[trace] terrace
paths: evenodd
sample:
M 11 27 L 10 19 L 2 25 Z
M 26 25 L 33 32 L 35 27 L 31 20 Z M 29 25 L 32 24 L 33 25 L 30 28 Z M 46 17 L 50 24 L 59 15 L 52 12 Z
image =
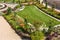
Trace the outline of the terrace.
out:
M 40 1 L 36 1 L 36 0 L 32 1 L 32 0 L 21 0 L 21 1 L 15 0 L 15 1 L 12 1 L 12 4 L 10 0 L 10 3 L 7 3 L 9 0 L 8 1 L 4 1 L 5 3 L 2 3 L 2 5 L 1 5 L 2 7 L 0 7 L 1 9 L 4 9 L 7 8 L 6 10 L 6 12 L 5 12 L 6 14 L 1 15 L 5 18 L 7 23 L 9 23 L 9 26 L 14 29 L 15 32 L 17 32 L 15 34 L 17 33 L 19 37 L 20 36 L 22 40 L 26 39 L 26 40 L 45 40 L 46 37 L 49 36 L 53 30 L 53 29 L 55 25 L 58 25 L 58 24 L 60 25 L 60 21 L 59 20 L 56 20 L 57 19 L 46 13 L 45 11 L 41 10 L 41 9 L 44 9 L 44 7 L 41 7 L 42 5 L 39 4 L 38 2 L 40 2 Z M 15 7 L 17 7 L 16 10 L 11 10 L 11 9 L 15 9 Z M 37 3 L 39 7 L 41 7 L 41 9 L 37 7 Z M 49 8 L 45 9 L 46 10 Z M 15 36 L 16 38 L 17 36 Z M 6 5 L 6 8 L 5 5 Z M 10 34 L 12 35 L 11 33 Z M 5 22 L 3 24 L 4 24 Z M 10 38 L 10 36 L 9 37 Z M 10 7 L 10 8 L 9 8 Z M 9 8 L 9 9 L 8 9 Z M 49 12 L 49 11 L 48 11 Z M 8 30 L 9 31 L 9 30 Z M 12 31 L 12 30 L 11 30 Z M 13 35 L 14 36 L 14 35 Z M 8 38 L 7 38 L 8 39 Z M 17 39 L 17 38 L 16 39 Z M 19 40 L 19 39 L 18 39 Z

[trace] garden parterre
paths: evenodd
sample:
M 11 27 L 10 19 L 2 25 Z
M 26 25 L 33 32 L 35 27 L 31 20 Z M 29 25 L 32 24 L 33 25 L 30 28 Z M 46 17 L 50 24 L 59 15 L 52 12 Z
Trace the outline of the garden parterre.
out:
M 18 12 L 16 12 L 17 14 L 16 15 L 20 16 L 20 17 L 22 17 L 23 19 L 25 19 L 25 23 L 27 21 L 27 23 L 31 23 L 32 25 L 36 23 L 36 25 L 35 26 L 36 26 L 36 28 L 38 28 L 38 26 L 40 27 L 40 24 L 39 23 L 42 23 L 43 26 L 43 22 L 46 25 L 46 27 L 51 27 L 52 26 L 52 27 L 58 24 L 60 24 L 60 22 L 44 14 L 45 13 L 37 9 L 36 9 L 36 6 L 33 5 L 30 5 L 30 6 L 25 6 L 24 10 Z M 14 14 L 12 13 L 13 15 L 9 14 L 8 15 L 5 15 L 5 17 L 8 20 L 9 23 L 12 24 L 14 28 L 16 28 L 17 30 L 19 29 L 20 30 L 22 29 L 20 28 L 21 26 L 20 26 L 16 23 L 17 21 L 15 19 L 18 19 L 16 17 L 14 17 Z M 39 31 L 36 31 L 30 34 L 31 35 L 32 40 L 40 40 L 40 39 L 42 40 L 44 38 L 44 33 Z M 16 2 L 17 0 L 15 0 Z M 37 21 L 38 23 L 36 23 Z M 25 25 L 23 25 L 25 27 Z M 38 25 L 37 27 L 36 25 Z M 26 26 L 29 27 L 29 26 Z M 27 24 L 26 24 L 27 25 Z M 39 24 L 39 25 L 38 24 Z M 29 29 L 28 29 L 29 30 Z M 26 30 L 27 31 L 27 30 Z M 22 31 L 23 32 L 23 31 Z M 35 39 L 36 38 L 36 39 Z
M 23 11 L 17 12 L 18 15 L 24 18 L 24 17 L 27 17 L 28 22 L 30 22 L 33 23 L 34 21 L 41 21 L 46 24 L 47 26 L 50 26 L 51 25 L 51 26 L 55 26 L 55 25 L 60 24 L 60 22 L 56 21 L 55 19 L 52 19 L 52 18 L 46 15 L 42 12 L 36 9 L 35 6 L 32 5 L 30 6 L 26 6 L 25 9 Z M 49 24 L 51 22 L 51 24 Z M 52 25 L 51 25 L 52 24 Z

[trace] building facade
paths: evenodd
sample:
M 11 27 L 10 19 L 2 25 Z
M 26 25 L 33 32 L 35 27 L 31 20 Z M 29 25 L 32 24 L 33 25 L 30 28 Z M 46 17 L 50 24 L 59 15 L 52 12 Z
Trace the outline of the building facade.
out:
M 60 0 L 47 0 L 48 3 L 48 5 L 53 6 L 51 5 L 56 5 L 54 6 L 58 9 L 60 9 Z M 45 2 L 46 0 L 42 0 Z

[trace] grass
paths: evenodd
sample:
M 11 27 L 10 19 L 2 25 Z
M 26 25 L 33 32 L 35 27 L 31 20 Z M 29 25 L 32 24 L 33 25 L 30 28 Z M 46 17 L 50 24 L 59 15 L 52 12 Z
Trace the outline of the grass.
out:
M 6 3 L 7 2 L 12 2 L 14 0 L 5 0 Z M 20 0 L 21 2 L 25 2 L 25 0 Z M 4 1 L 4 0 L 0 0 L 0 2 Z M 16 3 L 18 0 L 15 0 Z M 32 0 L 28 0 L 26 1 L 30 1 Z
M 23 18 L 26 18 L 28 22 L 33 23 L 35 23 L 37 21 L 38 22 L 42 22 L 46 24 L 47 26 L 51 26 L 50 25 L 54 26 L 58 24 L 60 24 L 60 22 L 59 22 L 54 19 L 53 19 L 50 17 L 46 15 L 42 12 L 37 9 L 36 9 L 34 5 L 30 5 L 32 6 L 26 6 L 24 10 L 22 11 L 17 12 L 17 16 L 18 15 Z M 32 39 L 33 40 L 42 40 L 44 37 L 44 33 L 40 32 L 41 31 L 37 31 L 34 33 L 30 34 L 30 35 Z M 19 28 L 20 26 L 16 24 L 16 22 L 13 18 L 12 16 L 14 15 L 5 15 L 5 17 L 8 21 L 10 23 L 15 27 L 13 28 L 17 28 L 17 27 L 21 30 L 24 31 L 20 28 Z
M 22 11 L 17 12 L 17 16 L 18 15 L 23 18 L 26 18 L 28 22 L 32 23 L 32 24 L 36 22 L 37 21 L 38 22 L 42 22 L 46 24 L 48 28 L 48 26 L 54 26 L 58 24 L 60 24 L 60 22 L 59 22 L 54 19 L 53 19 L 50 17 L 46 15 L 42 12 L 37 9 L 36 9 L 34 5 L 30 5 L 32 6 L 26 6 L 24 10 Z M 37 31 L 34 33 L 30 34 L 30 35 L 32 39 L 33 40 L 42 40 L 44 37 L 44 33 L 40 32 L 41 31 Z M 13 17 L 12 16 L 14 15 L 6 15 L 5 14 L 5 18 L 9 21 L 8 22 L 14 26 L 14 28 L 19 28 L 20 30 L 24 30 L 18 27 L 21 27 L 15 23 L 17 22 L 13 19 Z
M 47 26 L 50 26 L 49 22 L 50 23 L 51 21 L 51 25 L 54 26 L 58 24 L 60 24 L 60 22 L 59 22 L 54 19 L 53 19 L 50 17 L 46 15 L 42 12 L 35 8 L 33 4 L 32 6 L 26 6 L 24 10 L 16 13 L 18 14 L 18 15 L 24 18 L 26 17 L 28 21 L 28 22 L 33 23 L 35 21 L 40 21 L 44 22 Z
M 36 6 L 41 9 L 45 12 L 47 12 L 47 14 L 51 15 L 57 18 L 58 19 L 60 19 L 60 14 L 59 16 L 60 12 L 57 11 L 51 8 L 45 8 L 44 5 L 37 3 Z

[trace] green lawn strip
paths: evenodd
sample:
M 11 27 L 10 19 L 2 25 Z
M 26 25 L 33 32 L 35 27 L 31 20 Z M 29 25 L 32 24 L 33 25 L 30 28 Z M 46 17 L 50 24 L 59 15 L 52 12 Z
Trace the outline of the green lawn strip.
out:
M 49 23 L 50 21 L 53 25 L 51 26 L 54 26 L 58 24 L 60 24 L 60 22 L 59 22 L 54 19 L 53 19 L 50 17 L 46 15 L 38 10 L 33 6 L 26 6 L 24 10 L 17 13 L 18 15 L 24 18 L 25 17 L 27 17 L 27 20 L 32 23 L 35 21 L 41 21 L 45 23 L 46 23 L 47 26 L 51 25 Z

